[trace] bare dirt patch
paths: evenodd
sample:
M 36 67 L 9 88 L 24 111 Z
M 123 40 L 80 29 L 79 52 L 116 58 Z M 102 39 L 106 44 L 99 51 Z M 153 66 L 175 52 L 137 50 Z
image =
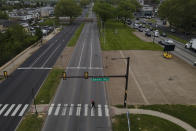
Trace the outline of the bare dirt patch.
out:
M 151 37 L 146 37 L 145 34 L 137 31 L 133 32 L 133 34 L 134 34 L 140 39 L 146 42 L 152 42 L 152 41 Z
M 54 66 L 54 68 L 56 68 L 65 69 L 69 62 L 71 58 L 73 50 L 74 50 L 74 47 L 68 47 L 64 48 L 64 49 L 56 62 Z
M 169 60 L 162 57 L 162 52 L 158 51 L 147 51 L 132 50 L 128 51 L 112 51 L 103 51 L 104 72 L 106 75 L 125 74 L 126 69 L 126 65 L 124 60 L 110 60 L 114 57 L 120 58 L 118 57 L 125 57 L 130 56 L 131 60 L 130 61 L 129 83 L 128 92 L 128 99 L 127 103 L 130 104 L 196 104 L 196 87 L 195 89 L 196 81 L 196 72 L 195 67 L 189 65 L 180 59 L 174 56 L 174 58 Z M 122 78 L 114 78 L 107 82 L 106 81 L 106 86 L 108 94 L 110 104 L 113 105 L 119 104 L 123 104 L 125 87 L 125 80 Z

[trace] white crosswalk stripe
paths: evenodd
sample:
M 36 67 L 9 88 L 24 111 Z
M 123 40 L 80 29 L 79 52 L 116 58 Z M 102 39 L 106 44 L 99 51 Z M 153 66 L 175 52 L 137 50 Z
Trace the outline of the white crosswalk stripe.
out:
M 54 105 L 55 104 L 51 104 L 48 111 L 48 115 L 51 115 Z
M 19 116 L 23 116 L 24 113 L 28 106 L 28 104 L 25 104 L 25 105 L 21 111 L 19 115 Z
M 109 116 L 109 112 L 108 105 L 105 105 L 105 115 L 108 116 Z
M 98 104 L 98 116 L 102 116 L 102 113 L 101 106 L 102 105 Z
M 22 105 L 23 104 L 19 104 L 15 109 L 11 115 L 11 116 L 15 116 L 18 111 Z
M 81 108 L 81 104 L 78 104 L 77 109 L 76 116 L 80 116 Z
M 68 104 L 64 104 L 64 107 L 62 112 L 62 116 L 65 116 L 66 114 Z
M 5 114 L 4 115 L 4 116 L 8 116 L 12 109 L 14 108 L 15 104 L 12 104 Z
M 72 116 L 73 110 L 73 108 L 74 104 L 71 104 L 69 112 L 69 116 Z
M 91 116 L 95 116 L 94 109 L 95 108 L 91 108 Z
M 5 104 L 0 111 L 0 116 L 6 108 L 7 108 L 8 104 Z
M 61 105 L 62 104 L 58 104 L 54 114 L 56 117 L 58 115 Z
M 85 104 L 85 107 L 84 116 L 87 116 L 88 114 L 88 104 Z

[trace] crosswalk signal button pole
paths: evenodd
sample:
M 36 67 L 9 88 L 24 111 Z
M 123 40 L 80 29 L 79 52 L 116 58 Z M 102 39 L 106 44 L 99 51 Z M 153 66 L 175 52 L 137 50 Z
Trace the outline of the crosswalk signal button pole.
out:
M 63 80 L 66 80 L 66 72 L 63 72 Z
M 84 78 L 87 79 L 88 79 L 88 72 L 84 72 Z

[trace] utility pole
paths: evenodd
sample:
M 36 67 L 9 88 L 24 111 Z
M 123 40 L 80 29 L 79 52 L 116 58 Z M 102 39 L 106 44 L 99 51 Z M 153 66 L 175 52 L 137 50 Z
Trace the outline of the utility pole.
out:
M 129 65 L 130 57 L 128 57 L 126 58 L 127 62 L 126 73 L 125 77 L 126 81 L 125 85 L 125 89 L 124 102 L 124 109 L 126 107 L 127 103 L 127 95 L 128 85 L 129 71 Z

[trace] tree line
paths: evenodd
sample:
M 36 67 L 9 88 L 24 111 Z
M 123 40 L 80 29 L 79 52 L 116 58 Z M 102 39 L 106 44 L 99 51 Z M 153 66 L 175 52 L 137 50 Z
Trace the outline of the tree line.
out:
M 168 21 L 172 27 L 173 26 L 177 28 L 177 29 L 181 29 L 185 32 L 189 32 L 190 33 L 194 31 L 195 31 L 196 27 L 196 0 L 167 0 L 163 1 L 159 8 L 158 13 L 161 18 L 164 19 L 168 20 Z
M 0 66 L 1 66 L 14 57 L 22 51 L 34 43 L 39 39 L 42 37 L 42 33 L 40 29 L 36 29 L 36 31 L 35 36 L 30 35 L 29 33 L 25 31 L 23 27 L 17 24 L 10 26 L 4 33 L 0 33 Z

